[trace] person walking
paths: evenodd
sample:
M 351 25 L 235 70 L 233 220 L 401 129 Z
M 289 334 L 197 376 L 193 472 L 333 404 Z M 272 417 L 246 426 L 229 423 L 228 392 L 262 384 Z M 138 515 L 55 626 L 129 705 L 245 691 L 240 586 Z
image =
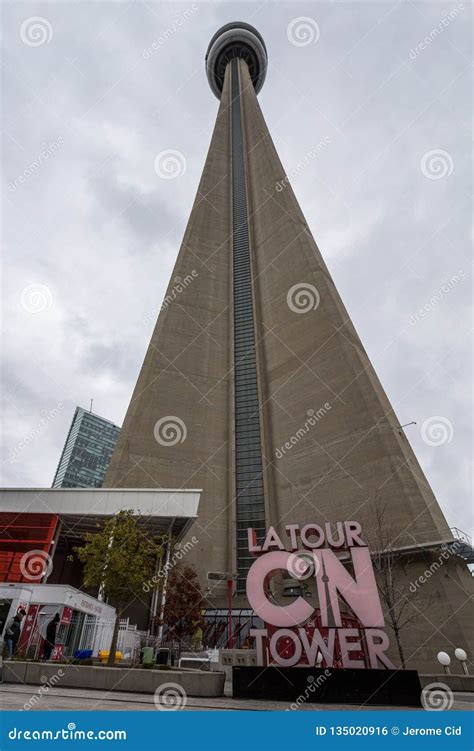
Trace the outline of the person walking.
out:
M 16 653 L 18 643 L 21 631 L 21 623 L 25 613 L 24 609 L 20 608 L 12 619 L 7 623 L 5 631 L 5 637 L 4 637 L 7 655 L 8 658 L 13 657 Z
M 193 650 L 198 651 L 202 651 L 203 629 L 198 621 L 196 628 L 192 636 L 191 644 Z
M 57 629 L 60 619 L 59 613 L 56 613 L 54 617 L 47 625 L 45 639 L 43 649 L 43 660 L 48 661 L 51 657 L 51 655 L 54 649 L 56 641 L 56 635 Z

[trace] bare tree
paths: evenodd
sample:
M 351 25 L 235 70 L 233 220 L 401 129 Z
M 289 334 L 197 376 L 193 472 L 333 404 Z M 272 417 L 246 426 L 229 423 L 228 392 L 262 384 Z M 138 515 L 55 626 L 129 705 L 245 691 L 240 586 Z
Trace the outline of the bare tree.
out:
M 402 633 L 408 625 L 419 617 L 419 611 L 412 607 L 413 600 L 418 596 L 418 590 L 410 588 L 410 583 L 407 575 L 408 557 L 396 551 L 400 546 L 399 535 L 396 531 L 387 508 L 387 504 L 376 498 L 375 502 L 371 505 L 370 516 L 363 525 L 363 536 L 369 547 L 382 603 L 385 611 L 385 615 L 388 625 L 393 632 L 402 668 L 406 668 L 405 656 L 402 641 Z

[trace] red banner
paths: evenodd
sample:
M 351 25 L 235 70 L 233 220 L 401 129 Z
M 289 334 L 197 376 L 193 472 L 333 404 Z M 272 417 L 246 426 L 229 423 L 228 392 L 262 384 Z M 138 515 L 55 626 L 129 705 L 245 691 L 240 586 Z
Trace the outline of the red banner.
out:
M 69 607 L 64 605 L 61 618 L 61 624 L 65 625 L 69 625 L 71 623 L 73 610 Z
M 18 651 L 21 653 L 26 651 L 28 644 L 36 626 L 37 618 L 40 605 L 38 604 L 30 604 L 25 618 L 18 645 Z

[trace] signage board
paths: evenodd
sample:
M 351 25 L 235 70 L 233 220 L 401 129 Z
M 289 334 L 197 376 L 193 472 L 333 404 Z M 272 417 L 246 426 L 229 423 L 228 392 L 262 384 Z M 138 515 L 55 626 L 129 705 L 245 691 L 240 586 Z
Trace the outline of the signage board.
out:
M 265 624 L 265 628 L 249 631 L 255 640 L 258 665 L 274 664 L 284 667 L 291 667 L 301 663 L 329 667 L 358 668 L 395 668 L 386 654 L 390 642 L 384 628 L 385 623 L 369 548 L 363 539 L 361 525 L 354 520 L 334 524 L 288 524 L 284 529 L 286 536 L 282 539 L 273 526 L 269 528 L 262 544 L 257 544 L 256 532 L 248 528 L 248 548 L 257 558 L 248 571 L 246 587 L 249 604 Z M 299 582 L 314 578 L 317 595 L 317 605 L 300 595 L 286 605 L 278 604 L 271 595 L 270 580 L 279 571 Z M 338 556 L 342 552 L 347 555 L 349 567 Z

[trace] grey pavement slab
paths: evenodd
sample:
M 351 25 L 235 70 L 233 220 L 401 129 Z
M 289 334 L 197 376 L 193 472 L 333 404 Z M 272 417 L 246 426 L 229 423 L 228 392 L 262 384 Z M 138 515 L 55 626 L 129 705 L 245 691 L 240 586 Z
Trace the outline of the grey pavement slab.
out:
M 24 709 L 26 704 L 33 710 L 62 710 L 67 711 L 92 710 L 157 711 L 152 695 L 147 695 L 124 692 L 116 692 L 91 690 L 85 691 L 79 689 L 54 687 L 41 695 L 38 694 L 38 686 L 3 684 L 0 688 L 0 710 L 15 710 Z M 189 698 L 184 709 L 188 711 L 212 710 L 216 711 L 243 710 L 265 711 L 286 710 L 289 704 L 282 702 L 235 700 L 230 697 L 214 698 Z M 358 707 L 347 705 L 319 705 L 307 703 L 300 706 L 300 711 L 331 710 L 353 710 Z M 453 709 L 472 709 L 473 695 L 464 694 L 454 700 Z M 377 707 L 372 706 L 359 708 L 371 710 L 376 709 L 393 710 L 398 708 L 385 706 Z M 421 711 L 414 709 L 410 711 Z

